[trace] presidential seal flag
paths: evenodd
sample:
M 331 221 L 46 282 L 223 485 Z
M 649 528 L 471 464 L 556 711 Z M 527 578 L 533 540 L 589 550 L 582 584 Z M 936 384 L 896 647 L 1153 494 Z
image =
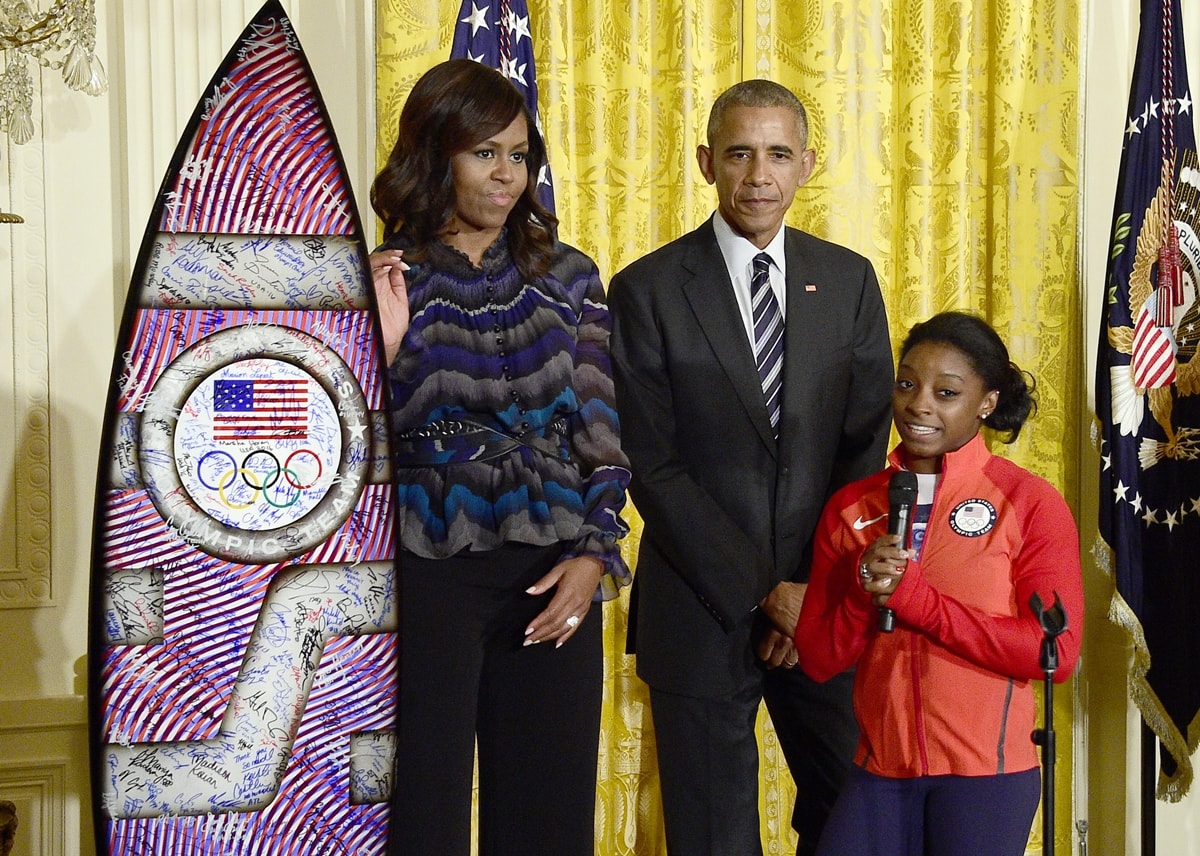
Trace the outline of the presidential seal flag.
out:
M 522 94 L 539 132 L 543 134 L 540 120 L 533 48 L 526 0 L 463 0 L 456 25 L 450 59 L 467 58 L 496 69 L 513 83 Z M 548 162 L 536 178 L 539 203 L 551 213 L 555 212 L 554 197 L 551 172 Z
M 1135 647 L 1130 685 L 1132 697 L 1163 748 L 1157 796 L 1175 802 L 1187 793 L 1194 775 L 1190 758 L 1200 739 L 1200 557 L 1200 363 L 1196 354 L 1200 328 L 1197 280 L 1200 264 L 1200 185 L 1179 0 L 1143 0 L 1113 221 L 1097 363 L 1096 406 L 1101 442 L 1099 525 L 1101 563 L 1108 559 L 1116 587 L 1108 617 L 1129 632 Z

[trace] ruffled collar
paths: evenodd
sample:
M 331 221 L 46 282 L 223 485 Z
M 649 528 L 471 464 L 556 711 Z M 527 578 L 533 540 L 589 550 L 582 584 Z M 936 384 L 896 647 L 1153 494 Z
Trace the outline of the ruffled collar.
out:
M 511 254 L 509 246 L 507 226 L 504 226 L 497 238 L 484 253 L 478 266 L 472 263 L 466 254 L 441 240 L 434 241 L 427 246 L 425 259 L 420 263 L 463 279 L 477 278 L 481 271 L 485 274 L 493 274 L 507 269 L 511 264 Z M 387 244 L 402 249 L 411 249 L 414 245 L 411 236 L 402 229 Z

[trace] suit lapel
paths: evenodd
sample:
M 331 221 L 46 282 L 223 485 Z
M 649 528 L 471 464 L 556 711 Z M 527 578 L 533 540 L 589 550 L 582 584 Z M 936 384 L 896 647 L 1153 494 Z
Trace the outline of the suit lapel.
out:
M 693 233 L 695 238 L 682 265 L 692 276 L 683 285 L 683 292 L 716 358 L 732 384 L 749 418 L 767 446 L 774 454 L 776 443 L 769 419 L 753 354 L 733 291 L 724 259 L 717 244 L 710 220 Z
M 822 327 L 826 316 L 822 306 L 831 294 L 832 284 L 822 281 L 823 271 L 815 268 L 810 255 L 806 251 L 806 237 L 800 231 L 788 229 L 785 235 L 785 251 L 787 255 L 787 303 L 781 424 L 780 433 L 797 424 L 789 415 L 796 416 L 795 391 L 805 387 L 803 376 L 819 363 L 820 349 L 827 346 L 829 331 Z

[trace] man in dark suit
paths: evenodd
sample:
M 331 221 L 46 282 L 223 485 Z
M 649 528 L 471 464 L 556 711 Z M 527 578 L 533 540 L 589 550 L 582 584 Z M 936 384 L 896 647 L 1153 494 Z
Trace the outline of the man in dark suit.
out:
M 764 697 L 799 792 L 792 823 L 800 835 L 799 853 L 811 853 L 857 743 L 849 674 L 817 686 L 799 671 L 791 641 L 810 564 L 810 540 L 825 500 L 840 486 L 881 468 L 889 434 L 893 363 L 880 287 L 869 261 L 850 251 L 783 225 L 784 214 L 815 166 L 804 108 L 791 91 L 767 80 L 741 82 L 716 100 L 708 124 L 708 145 L 697 148 L 701 172 L 718 191 L 718 212 L 704 225 L 629 266 L 613 279 L 608 295 L 614 324 L 612 350 L 623 441 L 634 471 L 630 491 L 644 522 L 631 609 L 630 649 L 637 654 L 638 674 L 649 684 L 670 856 L 750 856 L 762 853 L 757 805 L 758 750 L 753 724 Z

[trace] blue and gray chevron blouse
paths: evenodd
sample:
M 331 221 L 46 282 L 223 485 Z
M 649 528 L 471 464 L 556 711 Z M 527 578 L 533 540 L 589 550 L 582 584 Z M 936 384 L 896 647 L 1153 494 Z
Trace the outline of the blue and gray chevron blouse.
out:
M 609 354 L 610 318 L 596 264 L 578 250 L 560 243 L 549 273 L 535 284 L 525 282 L 511 258 L 505 233 L 488 250 L 477 268 L 459 251 L 439 242 L 406 273 L 412 321 L 390 368 L 394 435 L 402 448 L 406 437 L 436 435 L 464 422 L 515 436 L 561 438 L 561 454 L 545 453 L 546 441 L 515 445 L 495 458 L 398 465 L 398 529 L 401 548 L 428 558 L 448 557 L 461 550 L 489 550 L 511 541 L 542 546 L 566 542 L 564 557 L 589 555 L 605 562 L 599 597 L 610 599 L 631 578 L 616 543 L 629 529 L 620 516 L 630 475 L 628 462 L 620 447 Z M 389 247 L 405 248 L 403 232 L 389 240 Z

